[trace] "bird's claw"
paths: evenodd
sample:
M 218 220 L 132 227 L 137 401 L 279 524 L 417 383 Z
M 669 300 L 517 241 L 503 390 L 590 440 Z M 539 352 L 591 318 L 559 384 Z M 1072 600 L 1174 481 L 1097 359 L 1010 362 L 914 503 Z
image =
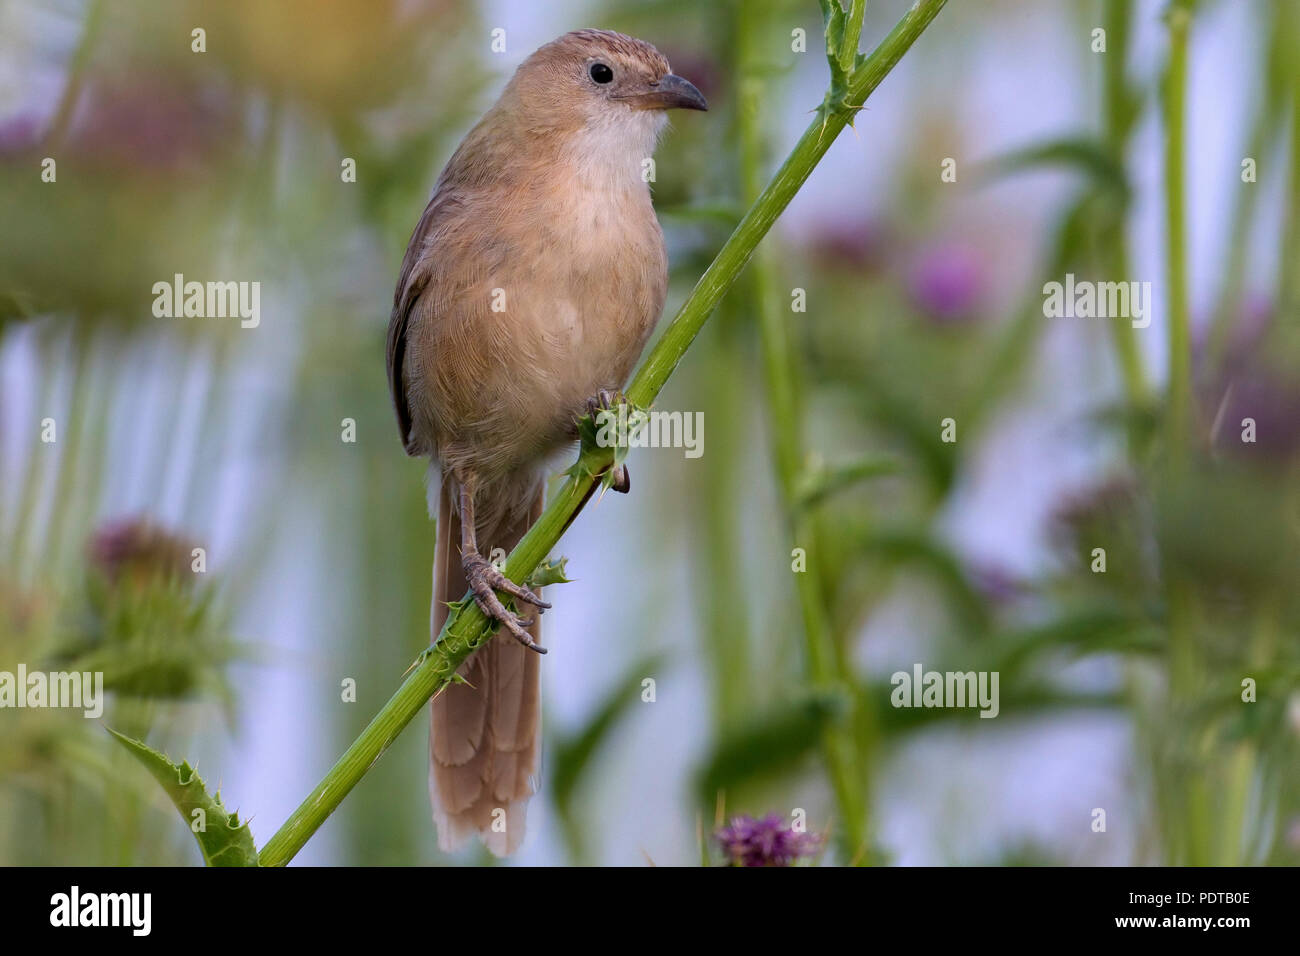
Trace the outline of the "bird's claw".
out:
M 631 491 L 630 472 L 624 463 L 613 467 L 610 472 L 609 487 L 616 492 L 626 494 Z
M 488 618 L 501 623 L 518 642 L 541 655 L 547 652 L 545 648 L 537 644 L 526 630 L 534 621 L 530 618 L 522 618 L 506 607 L 497 595 L 496 591 L 505 592 L 520 600 L 535 605 L 541 611 L 552 607 L 531 590 L 510 580 L 498 569 L 479 554 L 466 556 L 463 565 L 469 587 L 476 603 Z
M 599 412 L 612 410 L 624 397 L 605 389 L 600 389 L 595 395 L 587 399 L 586 406 L 588 412 L 594 419 Z

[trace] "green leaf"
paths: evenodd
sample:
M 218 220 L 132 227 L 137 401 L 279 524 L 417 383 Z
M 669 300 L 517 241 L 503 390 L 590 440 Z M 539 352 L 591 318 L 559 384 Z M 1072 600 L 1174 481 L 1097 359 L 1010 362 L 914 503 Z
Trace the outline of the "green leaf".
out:
M 578 419 L 577 428 L 581 449 L 578 460 L 564 474 L 577 480 L 583 481 L 600 473 L 606 489 L 613 483 L 614 469 L 625 462 L 630 452 L 634 437 L 649 421 L 649 410 L 628 401 L 620 394 L 609 408 L 596 410 L 595 415 L 589 413 Z M 613 464 L 605 468 L 602 459 L 612 448 Z
M 258 854 L 249 826 L 223 806 L 219 794 L 209 795 L 204 783 L 195 770 L 186 762 L 176 765 L 165 756 L 138 740 L 126 736 L 108 728 L 110 734 L 140 761 L 160 783 L 194 833 L 207 866 L 258 866 Z M 195 811 L 201 811 L 202 829 L 194 831 Z
M 840 93 L 847 80 L 847 74 L 840 61 L 840 51 L 843 46 L 848 16 L 838 0 L 820 0 L 825 27 L 826 53 L 832 76 L 832 88 L 834 93 Z
M 984 599 L 968 579 L 962 561 L 947 545 L 924 529 L 908 525 L 872 529 L 863 536 L 857 544 L 863 551 L 882 560 L 892 567 L 909 565 L 927 573 L 929 577 L 946 595 L 948 607 L 956 617 L 964 635 L 971 639 L 988 632 L 989 612 Z
M 527 588 L 534 589 L 555 584 L 570 583 L 571 579 L 567 579 L 566 572 L 567 558 L 562 557 L 557 560 L 549 559 L 537 567 L 532 574 L 527 577 L 523 583 Z
M 557 804 L 567 807 L 590 764 L 593 757 L 619 722 L 641 699 L 643 679 L 662 670 L 664 658 L 656 654 L 647 656 L 635 662 L 611 688 L 582 729 L 573 735 L 556 739 L 552 746 L 554 768 L 551 781 L 552 793 Z
M 631 712 L 634 706 L 642 701 L 642 683 L 646 676 L 658 672 L 665 661 L 660 655 L 651 655 L 637 661 L 614 683 L 583 726 L 571 734 L 556 736 L 548 746 L 553 756 L 550 791 L 572 859 L 578 863 L 587 863 L 589 828 L 581 811 L 581 801 L 575 801 L 575 795 L 590 771 L 595 757 L 607 743 L 613 731 Z
M 837 492 L 867 479 L 895 474 L 899 471 L 899 464 L 896 460 L 879 456 L 868 456 L 849 463 L 832 467 L 821 463 L 816 463 L 807 468 L 801 476 L 796 494 L 799 506 L 806 509 L 816 505 Z
M 1127 609 L 1123 606 L 1097 602 L 1074 608 L 1067 608 L 1055 618 L 1043 624 L 998 635 L 992 643 L 999 648 L 994 668 L 1003 673 L 1005 679 L 1015 678 L 1047 655 L 1065 655 L 1075 659 L 1098 654 L 1124 654 L 1137 658 L 1164 653 L 1166 649 L 1163 629 L 1141 622 L 1138 609 Z
M 599 447 L 597 439 L 598 430 L 594 415 L 587 414 L 578 419 L 578 438 L 583 451 L 594 448 Z
M 1122 161 L 1101 141 L 1089 134 L 1052 139 L 1016 150 L 981 164 L 978 174 L 983 178 L 994 180 L 1030 169 L 1050 167 L 1062 167 L 1073 168 L 1083 173 L 1093 185 L 1118 197 L 1126 204 L 1131 193 L 1131 189 Z
M 1114 692 L 1071 691 L 1039 683 L 1006 683 L 1000 687 L 998 698 L 999 718 L 1006 719 L 1046 717 L 1084 710 L 1121 711 L 1126 701 L 1122 694 Z M 860 688 L 863 704 L 875 712 L 878 727 L 886 734 L 896 737 L 942 725 L 964 726 L 969 729 L 984 724 L 978 704 L 961 707 L 896 707 L 890 702 L 898 686 L 891 682 L 877 681 L 865 684 Z M 972 669 L 935 665 L 924 669 L 943 673 Z
M 850 702 L 843 693 L 815 692 L 806 694 L 763 715 L 720 740 L 704 763 L 697 777 L 696 790 L 701 805 L 712 806 L 719 792 L 731 793 L 745 784 L 774 779 L 795 768 L 818 749 L 823 731 L 832 722 L 843 718 L 849 712 Z
M 957 444 L 942 441 L 941 431 L 935 427 L 936 419 L 934 407 L 923 407 L 916 399 L 916 393 L 900 382 L 894 382 L 882 374 L 861 379 L 862 394 L 873 423 L 898 440 L 916 460 L 938 495 L 945 494 L 955 480 L 957 468 Z

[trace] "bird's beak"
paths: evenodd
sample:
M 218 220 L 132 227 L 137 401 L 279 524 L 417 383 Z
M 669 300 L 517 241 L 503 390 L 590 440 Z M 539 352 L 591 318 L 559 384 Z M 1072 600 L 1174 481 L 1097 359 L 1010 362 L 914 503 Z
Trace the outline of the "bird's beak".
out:
M 687 80 L 674 74 L 667 74 L 640 91 L 617 97 L 637 109 L 658 109 L 662 110 L 678 108 L 706 111 L 708 107 L 705 99 L 698 89 Z

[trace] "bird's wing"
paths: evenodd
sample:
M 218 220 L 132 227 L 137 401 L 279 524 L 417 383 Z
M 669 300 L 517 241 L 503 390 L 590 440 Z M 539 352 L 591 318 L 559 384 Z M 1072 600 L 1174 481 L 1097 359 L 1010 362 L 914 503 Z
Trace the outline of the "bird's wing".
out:
M 412 422 L 403 373 L 408 321 L 418 299 L 428 284 L 431 270 L 426 257 L 428 240 L 448 206 L 446 190 L 439 188 L 428 203 L 410 239 L 403 261 L 394 296 L 394 302 L 387 333 L 386 357 L 389 386 L 397 417 L 401 439 L 408 455 L 428 454 L 430 450 L 421 448 L 411 433 Z

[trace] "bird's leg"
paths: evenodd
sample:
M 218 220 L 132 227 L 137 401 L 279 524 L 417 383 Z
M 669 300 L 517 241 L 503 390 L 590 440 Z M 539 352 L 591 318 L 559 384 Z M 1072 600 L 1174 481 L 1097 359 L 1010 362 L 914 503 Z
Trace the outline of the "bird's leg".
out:
M 462 567 L 475 601 L 488 618 L 500 622 L 518 642 L 538 653 L 546 653 L 546 649 L 535 643 L 525 628 L 532 624 L 532 619 L 521 618 L 504 606 L 494 591 L 503 591 L 542 610 L 552 606 L 530 590 L 506 578 L 504 574 L 480 554 L 477 547 L 474 514 L 473 489 L 471 483 L 461 482 L 460 487 L 461 552 Z
M 613 410 L 614 400 L 612 393 L 605 389 L 601 389 L 596 395 L 587 400 L 588 413 L 592 416 L 593 421 L 599 424 L 598 417 L 599 412 Z M 630 473 L 625 464 L 620 464 L 613 467 L 610 486 L 614 491 L 625 494 L 630 492 Z

